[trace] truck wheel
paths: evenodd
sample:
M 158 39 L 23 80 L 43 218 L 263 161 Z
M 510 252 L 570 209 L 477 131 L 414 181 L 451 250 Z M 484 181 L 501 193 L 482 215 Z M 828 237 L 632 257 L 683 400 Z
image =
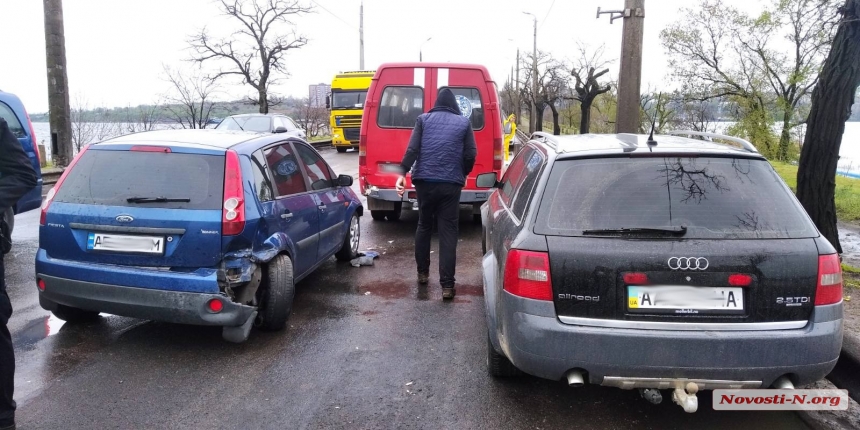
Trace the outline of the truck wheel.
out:
M 383 221 L 387 215 L 388 211 L 373 210 L 369 212 L 371 212 L 371 216 L 374 221 Z
M 57 305 L 57 308 L 52 313 L 58 318 L 71 323 L 80 323 L 94 321 L 99 318 L 99 312 L 86 310 L 63 305 Z
M 346 153 L 348 148 L 342 147 L 336 147 L 337 152 L 340 153 Z
M 488 354 L 487 357 L 488 373 L 494 377 L 510 377 L 519 376 L 521 372 L 503 355 L 496 352 L 490 340 L 488 334 L 487 341 L 487 350 Z
M 360 239 L 360 224 L 358 215 L 354 213 L 351 218 L 350 223 L 341 248 L 335 255 L 338 261 L 349 261 L 357 257 L 359 253 L 358 251 Z
M 295 290 L 293 275 L 293 265 L 289 256 L 282 254 L 270 261 L 267 267 L 267 281 L 262 293 L 262 300 L 258 325 L 261 330 L 276 331 L 284 328 L 292 309 Z
M 13 209 L 10 206 L 3 214 L 3 230 L 0 234 L 0 240 L 3 240 L 0 244 L 0 249 L 4 255 L 10 252 L 12 247 L 12 240 L 11 238 L 15 221 Z

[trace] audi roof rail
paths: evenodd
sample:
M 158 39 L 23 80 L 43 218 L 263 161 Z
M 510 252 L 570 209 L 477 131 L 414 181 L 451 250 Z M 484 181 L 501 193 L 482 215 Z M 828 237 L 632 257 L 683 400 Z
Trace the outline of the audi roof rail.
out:
M 715 133 L 702 132 L 690 130 L 672 130 L 663 134 L 679 136 L 692 136 L 707 137 L 709 141 L 713 142 L 714 139 L 721 139 L 739 144 L 744 149 L 750 152 L 757 153 L 759 152 L 755 146 L 747 140 L 732 136 Z
M 542 139 L 543 142 L 557 149 L 559 143 L 555 136 L 549 133 L 543 132 L 533 132 L 530 139 L 535 140 Z

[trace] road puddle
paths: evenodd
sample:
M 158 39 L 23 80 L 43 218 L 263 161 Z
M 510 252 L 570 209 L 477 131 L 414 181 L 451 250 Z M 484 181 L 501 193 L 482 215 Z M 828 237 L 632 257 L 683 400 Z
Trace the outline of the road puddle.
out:
M 52 314 L 32 320 L 26 324 L 24 328 L 18 331 L 14 337 L 13 342 L 17 347 L 30 348 L 40 341 L 50 336 L 57 334 L 66 322 Z

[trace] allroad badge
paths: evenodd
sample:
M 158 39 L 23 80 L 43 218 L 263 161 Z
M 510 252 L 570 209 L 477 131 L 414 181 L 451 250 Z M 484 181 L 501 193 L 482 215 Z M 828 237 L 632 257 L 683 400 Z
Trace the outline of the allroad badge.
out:
M 135 220 L 134 219 L 133 217 L 129 215 L 120 215 L 115 218 L 117 222 L 124 223 L 129 223 Z

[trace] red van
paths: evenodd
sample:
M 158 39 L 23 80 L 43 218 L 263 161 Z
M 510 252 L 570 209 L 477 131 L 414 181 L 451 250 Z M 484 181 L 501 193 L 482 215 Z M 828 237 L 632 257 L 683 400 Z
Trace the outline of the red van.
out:
M 359 144 L 359 180 L 361 191 L 367 198 L 367 206 L 374 220 L 399 220 L 404 201 L 410 209 L 416 207 L 416 194 L 407 175 L 407 191 L 401 199 L 395 190 L 396 172 L 404 154 L 417 117 L 433 107 L 440 89 L 449 88 L 456 96 L 462 112 L 472 122 L 477 148 L 477 159 L 461 195 L 461 204 L 473 205 L 473 213 L 480 217 L 480 204 L 487 200 L 491 190 L 477 188 L 475 181 L 476 174 L 494 171 L 501 174 L 503 158 L 502 153 L 503 132 L 497 87 L 484 66 L 464 64 L 423 63 L 387 63 L 378 68 L 370 86 L 364 108 Z

